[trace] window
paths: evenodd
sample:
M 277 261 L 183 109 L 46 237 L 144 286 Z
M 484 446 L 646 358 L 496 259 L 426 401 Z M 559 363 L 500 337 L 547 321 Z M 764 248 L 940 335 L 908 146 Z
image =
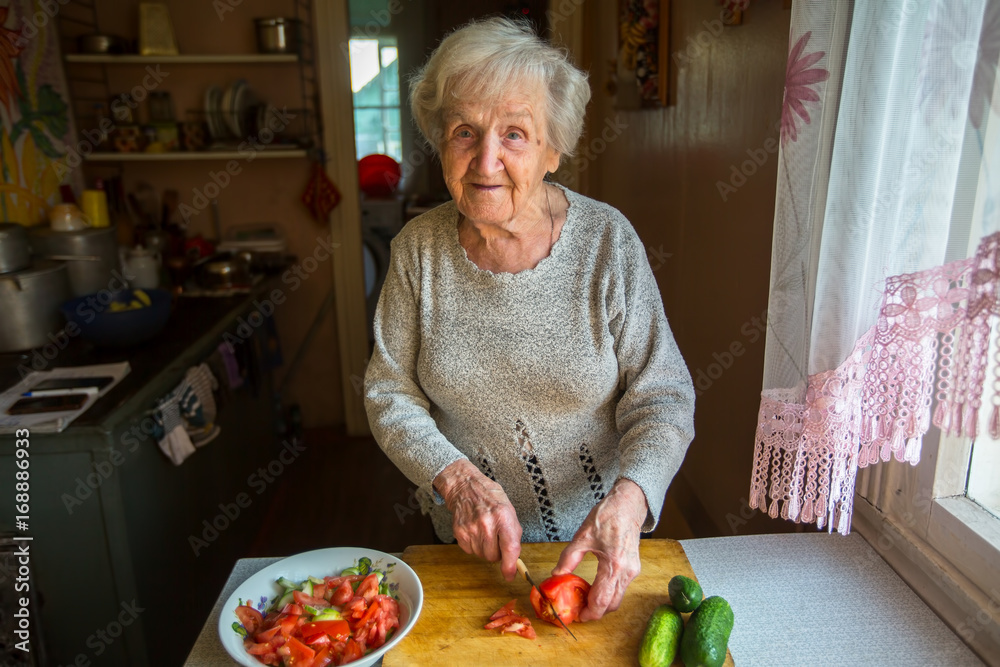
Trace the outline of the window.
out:
M 398 161 L 402 160 L 398 50 L 394 38 L 365 39 L 352 37 L 349 42 L 357 159 L 376 153 L 389 155 Z
M 996 352 L 998 331 L 994 325 L 976 439 L 945 435 L 934 427 L 924 436 L 921 464 L 914 468 L 897 462 L 859 470 L 856 491 L 866 502 L 856 502 L 855 526 L 911 587 L 982 657 L 1000 655 L 997 611 L 1000 607 L 1000 474 L 1000 443 L 989 436 L 989 424 L 993 411 Z M 994 193 L 1000 191 L 1000 176 L 987 157 L 1000 155 L 1000 114 L 987 112 L 982 130 L 967 126 L 956 191 L 946 261 L 972 256 L 995 216 Z M 1000 99 L 1000 77 L 996 77 L 993 96 L 985 96 L 986 101 Z

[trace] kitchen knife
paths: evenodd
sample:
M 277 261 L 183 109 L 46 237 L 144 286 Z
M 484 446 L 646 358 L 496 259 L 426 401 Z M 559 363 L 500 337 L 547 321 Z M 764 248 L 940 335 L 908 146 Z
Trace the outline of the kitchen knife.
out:
M 547 597 L 535 583 L 528 572 L 525 563 L 519 557 L 517 560 L 517 570 L 533 588 L 537 590 L 541 598 L 548 606 L 552 614 L 563 628 L 569 633 L 574 640 L 578 640 L 572 632 L 558 615 L 551 600 Z

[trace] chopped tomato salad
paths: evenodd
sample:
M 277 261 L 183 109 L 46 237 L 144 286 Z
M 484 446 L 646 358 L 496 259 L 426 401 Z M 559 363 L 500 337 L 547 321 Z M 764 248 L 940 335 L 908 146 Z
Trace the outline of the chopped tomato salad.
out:
M 265 615 L 253 607 L 249 600 L 235 609 L 239 622 L 232 627 L 243 636 L 245 650 L 263 664 L 279 667 L 325 667 L 329 665 L 345 665 L 384 645 L 399 626 L 399 603 L 389 592 L 384 573 L 371 568 L 371 560 L 362 557 L 358 566 L 343 571 L 340 576 L 329 576 L 322 579 L 312 577 L 298 584 L 283 578 L 277 581 L 285 590 Z
M 537 588 L 532 588 L 530 594 L 530 601 L 538 617 L 552 624 L 559 625 L 558 621 L 552 612 L 553 608 L 565 625 L 579 620 L 579 615 L 585 606 L 591 586 L 588 582 L 577 575 L 570 573 L 550 577 L 540 584 L 541 594 Z M 551 608 L 547 601 L 551 602 Z
M 489 622 L 483 627 L 486 629 L 496 629 L 503 633 L 515 633 L 523 637 L 531 639 L 535 639 L 536 635 L 535 631 L 531 624 L 530 620 L 525 617 L 518 615 L 514 610 L 516 600 L 511 600 L 491 616 Z

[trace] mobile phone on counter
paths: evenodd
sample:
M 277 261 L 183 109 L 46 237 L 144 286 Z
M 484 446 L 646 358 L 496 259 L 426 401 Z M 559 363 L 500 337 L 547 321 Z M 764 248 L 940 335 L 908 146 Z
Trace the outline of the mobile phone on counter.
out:
M 113 377 L 107 376 L 99 377 L 70 377 L 46 379 L 34 385 L 30 388 L 28 393 L 32 393 L 46 391 L 81 389 L 93 387 L 99 391 L 108 385 L 113 381 Z
M 88 393 L 72 393 L 68 394 L 22 398 L 9 407 L 6 411 L 8 415 L 21 415 L 78 410 L 84 406 L 92 394 Z

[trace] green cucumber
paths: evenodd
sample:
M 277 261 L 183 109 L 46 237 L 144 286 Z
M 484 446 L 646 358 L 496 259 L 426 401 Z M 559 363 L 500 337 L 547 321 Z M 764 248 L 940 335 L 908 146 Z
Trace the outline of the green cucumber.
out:
M 284 577 L 279 577 L 277 583 L 281 586 L 286 589 L 299 589 L 301 585 Z
M 671 603 L 679 612 L 686 613 L 695 611 L 701 603 L 703 598 L 703 592 L 697 581 L 682 575 L 676 575 L 670 581 L 668 585 L 668 591 Z
M 312 620 L 314 622 L 336 620 L 343 620 L 342 613 L 333 608 L 327 608 L 320 611 Z
M 683 619 L 676 609 L 666 604 L 662 604 L 654 611 L 648 623 L 639 652 L 639 661 L 640 667 L 668 667 L 674 662 L 683 631 Z
M 726 659 L 728 641 L 734 624 L 734 614 L 728 602 L 723 597 L 713 596 L 704 600 L 689 619 L 681 641 L 680 654 L 686 667 L 721 667 Z
M 280 611 L 286 605 L 294 602 L 294 589 L 286 589 L 285 593 L 277 600 L 273 608 L 274 609 Z
M 313 592 L 313 585 L 311 581 L 307 580 L 302 583 L 300 590 L 306 595 L 312 596 Z

